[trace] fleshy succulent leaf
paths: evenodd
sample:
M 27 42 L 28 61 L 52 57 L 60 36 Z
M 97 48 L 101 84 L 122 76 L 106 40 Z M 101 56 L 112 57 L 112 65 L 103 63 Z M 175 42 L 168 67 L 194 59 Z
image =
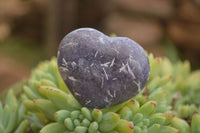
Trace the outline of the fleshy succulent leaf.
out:
M 24 85 L 22 94 L 16 98 L 14 90 L 8 91 L 7 96 L 0 104 L 0 132 L 13 133 L 28 133 L 31 129 L 31 133 L 54 133 L 52 132 L 75 133 L 145 133 L 196 133 L 200 132 L 200 121 L 199 95 L 200 71 L 198 70 L 191 73 L 190 67 L 188 62 L 181 62 L 173 64 L 166 58 L 155 58 L 150 53 L 149 58 L 151 69 L 150 78 L 145 88 L 137 95 L 131 99 L 121 104 L 102 109 L 89 109 L 80 105 L 72 95 L 63 81 L 58 71 L 55 57 L 50 61 L 42 62 L 37 68 L 33 70 L 29 81 Z
M 54 132 L 60 133 L 64 133 L 66 130 L 65 126 L 61 124 L 57 123 L 52 123 L 47 125 L 41 129 L 40 133 L 56 133 Z

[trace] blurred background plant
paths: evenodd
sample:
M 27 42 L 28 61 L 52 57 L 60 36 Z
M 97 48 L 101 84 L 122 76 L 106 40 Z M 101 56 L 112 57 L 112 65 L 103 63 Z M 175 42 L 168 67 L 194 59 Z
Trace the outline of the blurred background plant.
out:
M 193 69 L 199 68 L 200 64 L 200 0 L 147 0 L 109 0 L 111 1 L 103 0 L 42 0 L 44 1 L 36 0 L 0 0 L 0 80 L 0 90 L 7 88 L 11 85 L 29 76 L 30 70 L 33 67 L 40 61 L 55 56 L 59 43 L 64 36 L 71 31 L 77 28 L 84 27 L 90 27 L 98 29 L 108 35 L 114 33 L 119 36 L 126 36 L 132 38 L 144 47 L 148 52 L 152 52 L 156 56 L 168 56 L 173 63 L 180 59 L 183 60 L 190 60 Z

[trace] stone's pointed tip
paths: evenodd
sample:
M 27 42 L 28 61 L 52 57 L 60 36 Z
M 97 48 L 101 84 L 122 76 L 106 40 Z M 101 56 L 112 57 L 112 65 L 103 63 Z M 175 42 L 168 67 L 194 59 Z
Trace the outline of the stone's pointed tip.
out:
M 105 108 L 113 106 L 124 102 L 128 100 L 140 92 L 142 88 L 148 82 L 150 68 L 147 54 L 141 46 L 134 41 L 126 37 L 114 37 L 116 38 L 109 37 L 97 30 L 92 28 L 81 28 L 71 32 L 61 41 L 58 53 L 59 53 L 58 59 L 58 63 L 59 71 L 64 81 L 73 95 L 79 102 L 83 106 L 90 108 Z

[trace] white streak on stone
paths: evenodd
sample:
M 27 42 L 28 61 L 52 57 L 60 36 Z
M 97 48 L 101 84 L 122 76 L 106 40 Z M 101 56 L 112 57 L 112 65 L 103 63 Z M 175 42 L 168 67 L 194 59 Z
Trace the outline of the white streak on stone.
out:
M 133 79 L 135 79 L 136 78 L 128 63 L 127 61 L 128 72 L 132 75 Z
M 98 52 L 97 50 L 94 57 L 96 58 L 96 57 L 98 53 Z
M 114 90 L 113 98 L 114 97 L 116 97 L 116 91 Z
M 63 57 L 62 60 L 63 63 L 65 64 L 63 65 L 67 67 L 67 63 L 65 59 Z
M 101 64 L 101 66 L 108 67 L 108 66 L 110 63 L 111 62 L 107 62 L 103 64 Z
M 76 63 L 74 61 L 71 63 L 73 70 L 75 69 Z
M 110 102 L 106 96 L 104 100 L 104 101 L 108 103 L 110 103 Z
M 91 67 L 95 64 L 93 63 L 89 66 Z
M 110 66 L 111 68 L 114 64 L 115 58 L 114 57 L 111 63 Z
M 65 44 L 61 47 L 63 48 L 67 46 L 72 47 L 76 46 L 77 45 L 79 44 L 75 42 L 70 42 Z
M 129 60 L 133 60 L 133 58 L 130 54 L 129 56 Z
M 136 81 L 132 81 L 137 85 L 138 89 L 138 92 L 142 91 L 141 90 L 140 85 L 140 81 L 137 83 Z
M 141 70 L 140 64 L 135 60 L 134 60 L 132 56 L 129 56 L 129 62 L 132 66 L 136 67 Z
M 91 103 L 91 100 L 87 100 L 85 104 L 87 105 L 87 104 Z
M 76 92 L 74 94 L 78 96 L 80 96 L 82 95 Z
M 99 37 L 99 41 L 104 44 L 105 43 L 102 37 Z
M 110 91 L 109 89 L 108 91 L 107 91 L 109 96 L 113 98 L 113 96 Z
M 73 81 L 78 81 L 78 80 L 71 76 L 68 76 L 68 80 L 69 79 Z
M 125 68 L 126 68 L 126 64 L 125 66 L 123 62 L 122 65 L 122 66 L 119 70 L 119 72 L 126 71 Z
M 113 78 L 112 80 L 117 80 L 117 78 Z
M 65 67 L 60 66 L 59 69 L 65 72 L 68 72 L 68 69 Z
M 104 82 L 104 78 L 102 76 L 101 88 L 103 88 Z
M 107 80 L 108 80 L 108 76 L 106 72 L 105 68 L 103 68 L 104 73 Z
M 117 49 L 112 48 L 112 50 L 114 50 L 118 55 L 119 53 L 119 51 L 115 50 Z
M 60 66 L 59 69 L 59 71 L 62 73 L 60 73 L 64 81 L 65 79 L 66 81 L 68 71 L 67 67 Z

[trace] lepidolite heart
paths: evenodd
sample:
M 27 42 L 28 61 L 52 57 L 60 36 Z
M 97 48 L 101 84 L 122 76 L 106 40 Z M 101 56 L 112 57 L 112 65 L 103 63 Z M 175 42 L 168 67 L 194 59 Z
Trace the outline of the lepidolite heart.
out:
M 98 31 L 94 29 L 90 28 L 82 28 L 71 32 L 65 36 L 60 45 L 58 53 L 58 65 L 61 76 L 71 92 L 80 103 L 81 104 L 89 108 L 103 108 L 115 105 L 123 102 L 131 98 L 137 94 L 144 87 L 147 82 L 149 75 L 149 71 L 150 71 L 148 58 L 143 48 L 134 41 L 128 38 L 124 37 L 109 37 Z

